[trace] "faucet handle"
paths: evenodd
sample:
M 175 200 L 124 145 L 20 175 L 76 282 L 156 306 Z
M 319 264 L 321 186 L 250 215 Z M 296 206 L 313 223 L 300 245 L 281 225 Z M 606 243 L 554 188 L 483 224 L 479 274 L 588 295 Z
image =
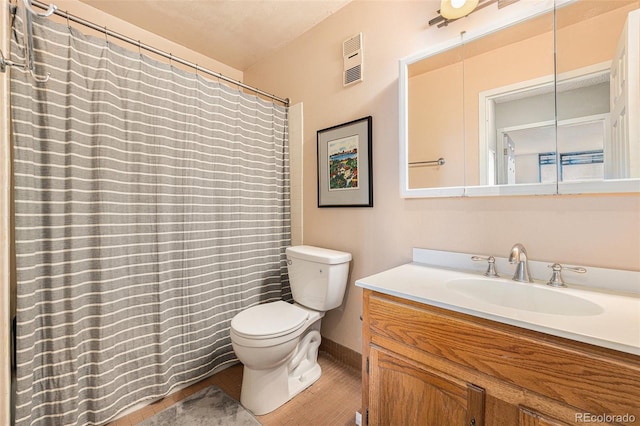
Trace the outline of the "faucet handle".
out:
M 561 265 L 557 263 L 554 263 L 547 266 L 553 270 L 552 275 L 550 279 L 547 283 L 547 285 L 555 287 L 567 287 L 562 277 L 561 272 L 565 270 L 578 273 L 585 273 L 588 271 L 582 267 L 570 267 Z
M 481 256 L 471 256 L 471 260 L 474 261 L 486 261 L 488 262 L 488 266 L 487 270 L 484 274 L 485 276 L 492 277 L 499 277 L 499 275 L 496 271 L 495 266 L 495 257 L 493 256 L 487 256 L 489 257 Z

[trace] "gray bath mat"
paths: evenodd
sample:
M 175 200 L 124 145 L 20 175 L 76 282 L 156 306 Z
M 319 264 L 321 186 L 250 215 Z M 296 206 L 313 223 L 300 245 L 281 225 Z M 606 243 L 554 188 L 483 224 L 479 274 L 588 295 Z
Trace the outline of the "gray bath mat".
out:
M 137 426 L 207 426 L 211 425 L 230 426 L 240 426 L 261 425 L 261 423 L 237 401 L 232 398 L 219 388 L 215 386 L 211 386 L 196 393 L 142 422 Z

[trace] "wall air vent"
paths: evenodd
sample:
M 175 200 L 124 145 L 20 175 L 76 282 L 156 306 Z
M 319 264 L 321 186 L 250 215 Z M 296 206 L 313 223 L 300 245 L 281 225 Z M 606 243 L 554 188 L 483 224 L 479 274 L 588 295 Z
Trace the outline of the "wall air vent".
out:
M 344 61 L 343 80 L 343 84 L 345 87 L 355 83 L 363 81 L 363 40 L 362 33 L 353 36 L 343 42 L 343 57 Z

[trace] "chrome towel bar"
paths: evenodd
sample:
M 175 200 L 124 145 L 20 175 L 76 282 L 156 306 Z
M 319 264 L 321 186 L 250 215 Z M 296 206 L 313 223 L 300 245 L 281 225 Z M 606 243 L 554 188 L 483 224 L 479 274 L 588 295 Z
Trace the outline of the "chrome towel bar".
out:
M 409 166 L 412 167 L 433 166 L 441 166 L 445 164 L 445 159 L 441 157 L 437 160 L 427 161 L 423 161 L 409 162 Z

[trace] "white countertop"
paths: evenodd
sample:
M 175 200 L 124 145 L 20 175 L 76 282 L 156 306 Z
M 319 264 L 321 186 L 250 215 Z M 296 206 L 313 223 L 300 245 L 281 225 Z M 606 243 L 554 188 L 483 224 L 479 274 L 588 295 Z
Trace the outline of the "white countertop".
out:
M 446 284 L 451 280 L 468 278 L 485 280 L 482 274 L 463 272 L 455 270 L 435 267 L 413 262 L 356 281 L 357 286 L 390 295 L 466 314 L 557 336 L 633 354 L 640 355 L 640 295 L 597 289 L 587 287 L 571 286 L 567 288 L 553 288 L 540 282 L 523 284 L 504 278 L 497 279 L 505 285 L 524 286 L 542 286 L 544 297 L 552 298 L 556 293 L 578 297 L 603 308 L 585 315 L 572 315 L 543 313 L 497 305 L 460 293 Z

